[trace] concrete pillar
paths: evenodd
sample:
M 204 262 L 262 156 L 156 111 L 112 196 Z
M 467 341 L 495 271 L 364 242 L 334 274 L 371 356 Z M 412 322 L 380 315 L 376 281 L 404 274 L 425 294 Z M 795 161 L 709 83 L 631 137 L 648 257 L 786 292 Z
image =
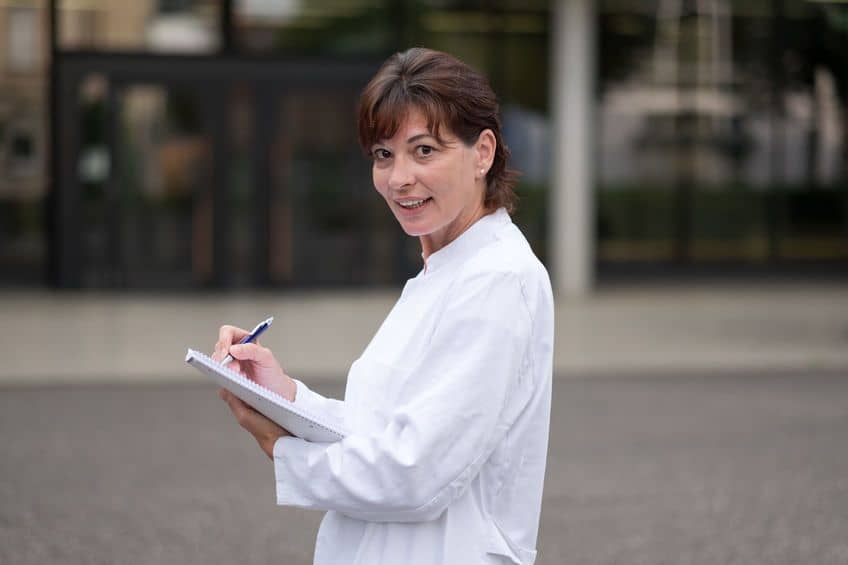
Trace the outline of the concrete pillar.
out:
M 553 146 L 549 246 L 551 252 L 553 285 L 558 296 L 573 297 L 585 296 L 591 291 L 594 281 L 595 235 L 594 206 L 594 135 L 596 119 L 594 88 L 596 76 L 596 24 L 594 0 L 552 0 L 553 20 L 551 44 L 551 98 Z

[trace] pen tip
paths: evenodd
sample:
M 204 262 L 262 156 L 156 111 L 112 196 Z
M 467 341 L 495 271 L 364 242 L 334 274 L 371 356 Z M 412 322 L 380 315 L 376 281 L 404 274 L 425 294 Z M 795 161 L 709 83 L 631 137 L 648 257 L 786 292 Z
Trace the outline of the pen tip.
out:
M 274 318 L 273 316 L 272 316 L 268 318 L 267 323 L 269 323 L 269 324 L 273 322 Z

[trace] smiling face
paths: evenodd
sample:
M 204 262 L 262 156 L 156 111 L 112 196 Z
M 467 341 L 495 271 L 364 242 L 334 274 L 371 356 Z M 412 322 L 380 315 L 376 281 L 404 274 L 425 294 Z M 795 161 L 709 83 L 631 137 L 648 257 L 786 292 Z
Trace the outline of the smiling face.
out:
M 383 197 L 406 233 L 420 238 L 425 258 L 451 242 L 487 212 L 483 206 L 486 183 L 486 174 L 491 164 L 494 153 L 494 137 L 490 130 L 484 130 L 474 144 L 468 146 L 443 127 L 440 133 L 441 141 L 429 130 L 426 117 L 415 108 L 409 110 L 392 137 L 380 140 L 371 147 L 373 181 L 376 189 Z

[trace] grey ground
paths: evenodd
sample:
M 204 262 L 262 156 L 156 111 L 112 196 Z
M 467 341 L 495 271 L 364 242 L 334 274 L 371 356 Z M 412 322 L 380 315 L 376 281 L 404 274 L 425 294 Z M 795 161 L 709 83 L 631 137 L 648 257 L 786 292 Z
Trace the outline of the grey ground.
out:
M 555 380 L 551 443 L 539 543 L 538 564 L 616 564 L 817 565 L 848 564 L 848 373 L 778 374 L 757 374 L 561 379 Z M 320 514 L 275 506 L 271 464 L 232 420 L 211 385 L 147 383 L 0 388 L 0 564 L 309 564 Z M 327 382 L 315 387 L 326 394 L 340 395 L 341 385 Z

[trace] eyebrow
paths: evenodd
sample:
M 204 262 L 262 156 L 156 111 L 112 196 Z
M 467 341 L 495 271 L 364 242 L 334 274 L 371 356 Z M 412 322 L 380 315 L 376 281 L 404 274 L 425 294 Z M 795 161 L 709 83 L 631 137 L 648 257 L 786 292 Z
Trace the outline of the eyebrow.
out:
M 437 139 L 432 134 L 428 133 L 421 133 L 408 138 L 406 143 L 412 143 L 415 141 L 425 137 L 430 137 L 434 139 Z
M 413 136 L 407 139 L 406 142 L 408 144 L 412 143 L 418 140 L 423 138 L 428 137 L 432 138 L 438 141 L 438 140 L 433 134 L 429 133 L 421 133 Z M 386 139 L 376 140 L 373 146 L 381 145 Z

